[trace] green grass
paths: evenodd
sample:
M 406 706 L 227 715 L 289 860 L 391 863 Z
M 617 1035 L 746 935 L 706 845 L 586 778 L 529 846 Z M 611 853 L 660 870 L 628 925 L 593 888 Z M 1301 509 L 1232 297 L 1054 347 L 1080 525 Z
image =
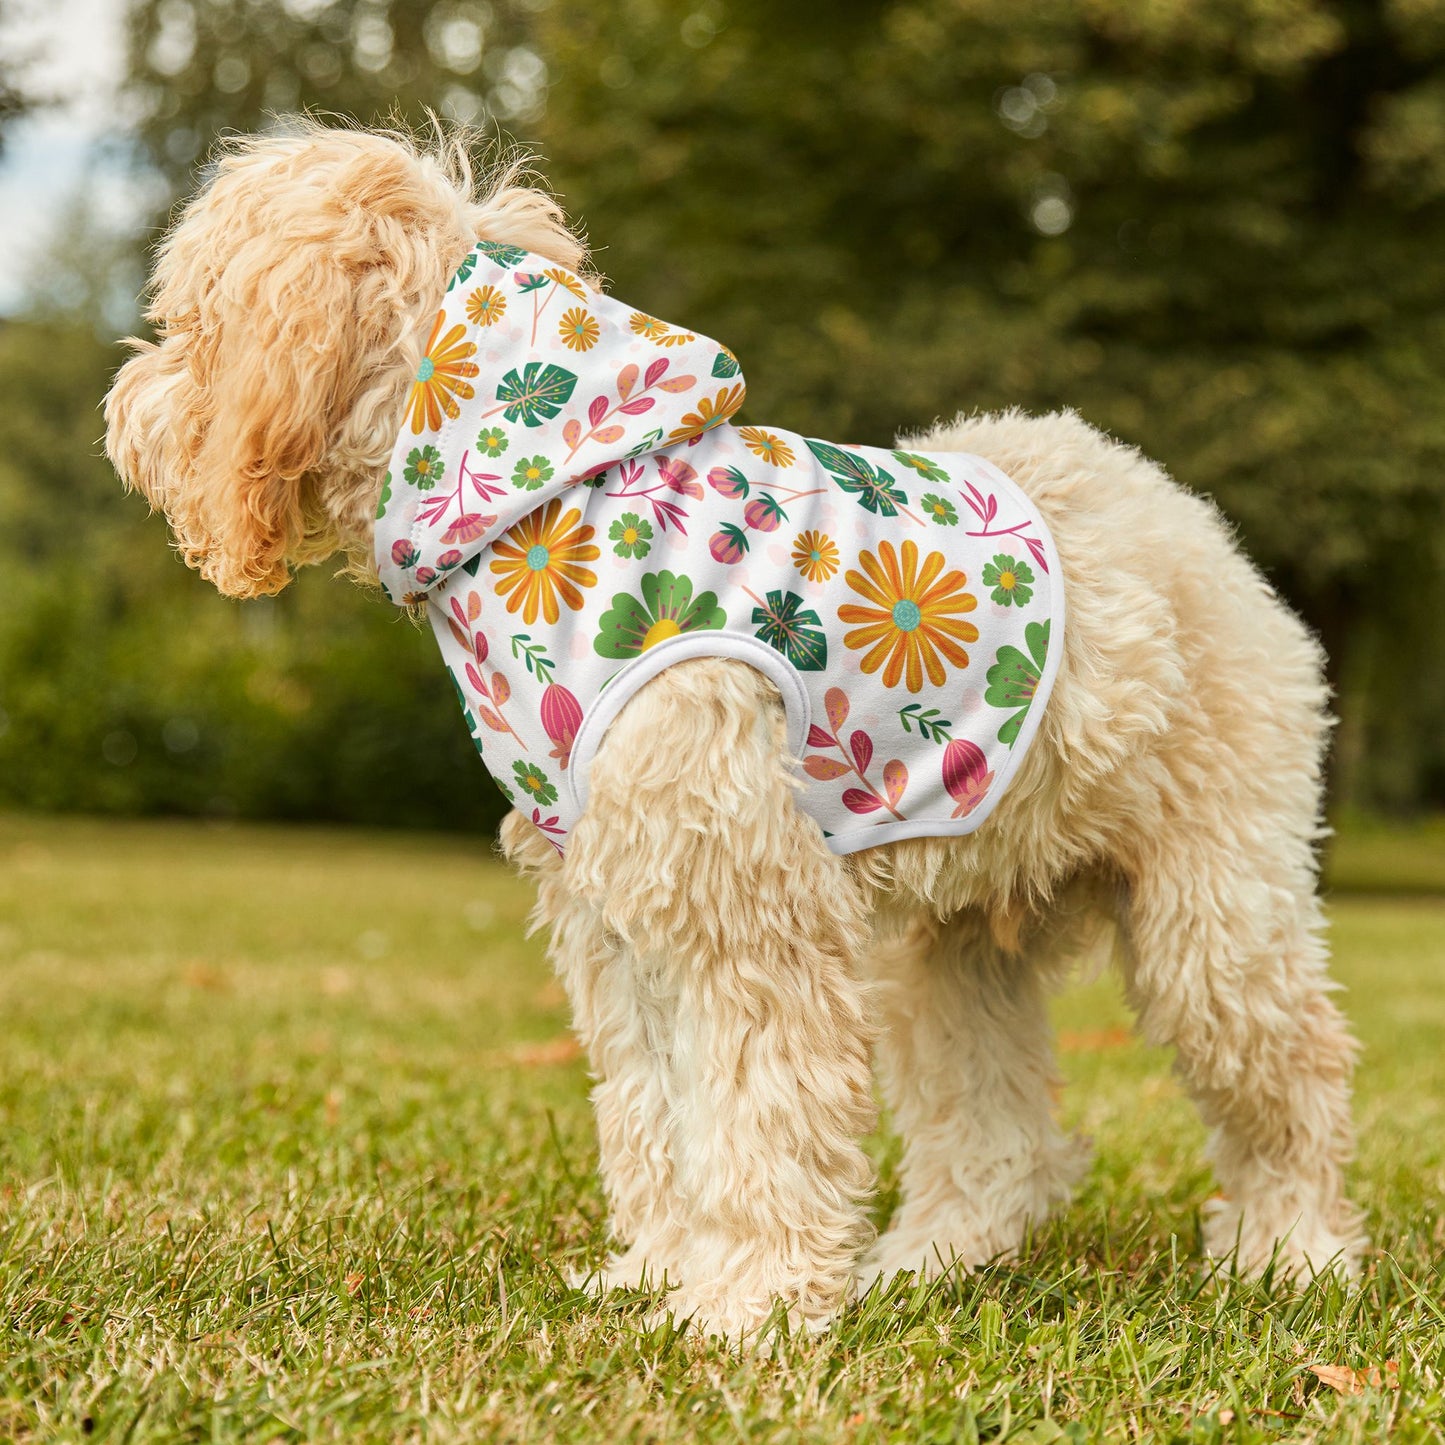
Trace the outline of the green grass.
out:
M 742 1358 L 665 1330 L 645 1332 L 641 1297 L 599 1304 L 567 1286 L 567 1270 L 601 1250 L 603 1223 L 583 1068 L 565 1053 L 566 1005 L 522 927 L 529 896 L 477 842 L 433 837 L 0 818 L 0 1438 L 147 1440 L 1005 1440 L 1441 1440 L 1445 1410 L 1440 1201 L 1445 1173 L 1445 900 L 1339 897 L 1331 904 L 1340 976 L 1365 1049 L 1358 1087 L 1362 1144 L 1354 1182 L 1377 1244 L 1362 1289 L 1276 1290 L 1216 1282 L 1198 1260 L 1198 1207 L 1213 1186 L 1199 1159 L 1203 1134 L 1159 1054 L 1119 1040 L 1127 1017 L 1112 985 L 1091 985 L 1061 1000 L 1067 1117 L 1095 1137 L 1098 1160 L 1075 1205 L 1032 1240 L 1018 1266 L 865 1301 L 822 1340 L 782 1343 L 773 1359 Z M 1398 1385 L 1343 1398 L 1316 1381 L 1312 1363 L 1385 1369 Z

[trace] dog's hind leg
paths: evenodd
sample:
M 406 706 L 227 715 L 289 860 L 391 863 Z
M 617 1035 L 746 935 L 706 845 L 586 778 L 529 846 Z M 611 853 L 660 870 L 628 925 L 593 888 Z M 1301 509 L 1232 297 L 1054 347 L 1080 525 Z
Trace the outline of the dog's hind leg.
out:
M 669 1309 L 707 1332 L 738 1339 L 758 1331 L 781 1299 L 796 1325 L 824 1325 L 851 1291 L 855 1258 L 870 1236 L 864 1206 L 872 1175 L 860 1142 L 874 1121 L 864 1000 L 853 962 L 866 937 L 864 902 L 847 868 L 829 852 L 818 827 L 795 807 L 780 704 L 761 674 L 739 661 L 695 660 L 677 664 L 646 685 L 618 716 L 592 765 L 588 806 L 569 844 L 565 878 L 625 950 L 627 964 L 597 977 L 616 996 L 594 1000 L 594 1013 L 635 1020 L 645 1013 L 646 1048 L 631 1055 L 650 1081 L 630 1088 L 638 1134 L 632 1153 L 658 1162 L 650 1177 L 667 1198 L 656 1207 L 668 1221 Z M 634 1101 L 657 1096 L 666 1106 L 649 1110 Z
M 1015 1252 L 1029 1223 L 1039 1221 L 1067 1198 L 1087 1162 L 1087 1146 L 1061 1132 L 1053 1116 L 1054 1060 L 1047 1006 L 1048 987 L 1063 967 L 1046 943 L 1020 949 L 1001 947 L 982 912 L 968 910 L 940 925 L 935 921 L 915 923 L 901 941 L 881 945 L 873 954 L 883 1021 L 878 1051 L 885 1096 L 904 1144 L 900 1208 L 863 1267 L 863 1284 L 915 1269 L 931 1276 L 957 1265 L 970 1269 Z
M 1175 1046 L 1178 1069 L 1212 1131 L 1211 1156 L 1224 1197 L 1206 1221 L 1205 1244 L 1212 1254 L 1227 1256 L 1238 1247 L 1237 1266 L 1246 1273 L 1261 1273 L 1277 1250 L 1282 1272 L 1354 1271 L 1364 1241 L 1356 1212 L 1344 1196 L 1343 1169 L 1351 1153 L 1350 1077 L 1356 1048 L 1331 998 L 1320 914 L 1304 844 L 1253 845 L 1247 830 L 1213 843 L 1200 827 L 1172 853 L 1157 848 L 1130 890 L 1126 982 L 1146 1039 Z

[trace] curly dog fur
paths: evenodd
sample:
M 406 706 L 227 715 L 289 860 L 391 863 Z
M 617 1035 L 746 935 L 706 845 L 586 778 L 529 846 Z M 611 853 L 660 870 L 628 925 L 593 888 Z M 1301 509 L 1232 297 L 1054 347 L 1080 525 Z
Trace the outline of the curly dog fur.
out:
M 1037 503 L 1058 545 L 1071 613 L 1061 669 L 1038 736 L 996 814 L 973 836 L 904 841 L 840 859 L 796 806 L 778 696 L 762 675 L 737 660 L 683 661 L 648 684 L 621 714 L 593 764 L 589 807 L 563 859 L 515 812 L 502 830 L 506 854 L 538 881 L 538 910 L 593 1069 L 603 1177 L 618 1251 L 594 1277 L 600 1286 L 666 1280 L 670 1311 L 729 1339 L 757 1332 L 780 1299 L 798 1324 L 820 1328 L 865 1280 L 1008 1257 L 1029 1226 L 1068 1197 L 1086 1156 L 1054 1123 L 1047 994 L 1112 917 L 1128 993 L 1146 1039 L 1175 1048 L 1179 1072 L 1212 1131 L 1211 1156 L 1224 1196 L 1208 1219 L 1206 1245 L 1248 1272 L 1353 1270 L 1365 1241 L 1341 1180 L 1351 1149 L 1349 1088 L 1354 1046 L 1332 999 L 1315 876 L 1327 703 L 1318 646 L 1237 549 L 1218 513 L 1141 456 L 1068 414 L 1007 413 L 962 417 L 902 444 L 977 453 L 998 465 Z M 286 134 L 233 141 L 158 251 L 150 312 L 158 340 L 137 343 L 107 399 L 108 451 L 122 477 L 166 513 L 185 559 L 229 596 L 279 591 L 296 566 L 341 553 L 359 579 L 371 574 L 371 519 L 411 378 L 448 277 L 478 237 L 513 243 L 577 268 L 585 252 L 551 199 L 510 173 L 478 188 L 458 141 L 424 149 L 404 137 L 303 125 Z M 901 1206 L 875 1241 L 865 1213 L 873 1176 L 860 1142 L 874 1124 L 873 1056 L 904 1144 Z M 686 768 L 665 740 L 689 737 Z

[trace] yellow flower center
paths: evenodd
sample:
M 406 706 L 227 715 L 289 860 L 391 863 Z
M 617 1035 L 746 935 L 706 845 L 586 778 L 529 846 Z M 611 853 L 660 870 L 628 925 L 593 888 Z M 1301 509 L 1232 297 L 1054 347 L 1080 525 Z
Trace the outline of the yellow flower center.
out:
M 999 581 L 999 586 L 1006 590 L 1013 590 L 1016 585 L 1016 576 L 1014 572 L 1010 571 L 1005 571 L 1000 574 Z
M 947 515 L 946 514 L 947 509 L 945 504 L 941 502 L 935 504 L 933 509 L 936 515 L 941 516 Z
M 416 469 L 420 475 L 429 475 L 431 470 L 431 462 L 427 459 L 420 459 L 417 464 Z
M 631 545 L 636 543 L 639 538 L 639 534 L 636 528 L 630 527 L 624 529 L 622 537 L 624 544 Z
M 526 478 L 531 481 L 535 481 L 540 479 L 541 475 L 540 468 L 533 466 L 526 469 Z
M 536 793 L 540 791 L 542 784 L 541 779 L 535 775 L 529 774 L 525 780 L 525 786 Z
M 670 618 L 663 618 L 654 622 L 648 630 L 643 639 L 641 650 L 647 650 L 658 643 L 667 639 L 681 634 L 681 628 L 675 620 Z

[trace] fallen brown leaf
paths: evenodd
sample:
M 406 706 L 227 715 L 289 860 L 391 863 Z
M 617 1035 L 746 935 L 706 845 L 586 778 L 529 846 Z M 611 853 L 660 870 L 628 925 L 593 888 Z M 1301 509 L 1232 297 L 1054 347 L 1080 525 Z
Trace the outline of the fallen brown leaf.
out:
M 344 1282 L 347 1294 L 353 1297 L 358 1293 L 364 1281 L 365 1275 L 359 1272 L 354 1272 L 347 1275 Z
M 581 1046 L 572 1035 L 565 1035 L 540 1043 L 516 1045 L 503 1055 L 505 1062 L 526 1067 L 536 1067 L 558 1065 L 572 1062 L 582 1056 Z
M 1399 1389 L 1398 1361 L 1386 1361 L 1383 1373 L 1376 1367 L 1363 1369 L 1323 1364 L 1313 1364 L 1308 1367 L 1321 1383 L 1343 1395 L 1360 1395 L 1368 1388 Z
M 215 992 L 224 992 L 229 990 L 230 982 L 224 972 L 204 962 L 194 961 L 186 966 L 182 974 L 182 980 L 188 987 Z
M 1134 1042 L 1134 1035 L 1126 1028 L 1114 1027 L 1105 1030 L 1081 1032 L 1063 1032 L 1058 1035 L 1058 1048 L 1064 1052 L 1106 1051 L 1126 1047 Z

